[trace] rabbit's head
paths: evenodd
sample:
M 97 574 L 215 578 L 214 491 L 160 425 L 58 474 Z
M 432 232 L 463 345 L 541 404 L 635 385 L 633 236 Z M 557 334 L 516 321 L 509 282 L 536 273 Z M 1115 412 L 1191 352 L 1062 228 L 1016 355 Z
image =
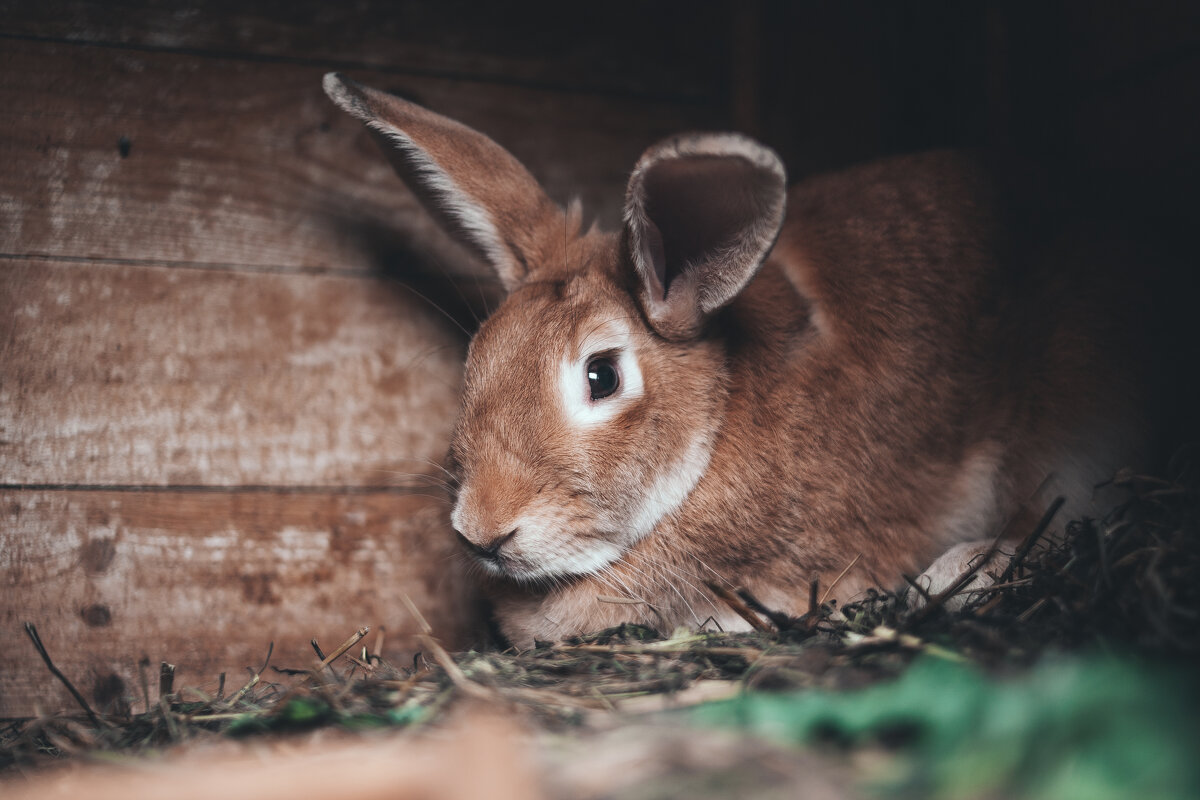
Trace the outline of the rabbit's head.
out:
M 563 213 L 512 155 L 482 134 L 415 105 L 330 74 L 324 84 L 331 98 L 375 133 L 408 183 L 437 218 L 494 269 L 508 297 L 475 334 L 468 352 L 462 406 L 447 462 L 459 485 L 451 521 L 466 545 L 488 572 L 525 582 L 599 572 L 683 504 L 705 471 L 724 410 L 728 347 L 719 343 L 721 320 L 714 315 L 750 282 L 770 250 L 783 222 L 786 176 L 774 152 L 735 134 L 674 137 L 651 148 L 639 161 L 629 181 L 621 233 L 580 232 L 579 212 Z

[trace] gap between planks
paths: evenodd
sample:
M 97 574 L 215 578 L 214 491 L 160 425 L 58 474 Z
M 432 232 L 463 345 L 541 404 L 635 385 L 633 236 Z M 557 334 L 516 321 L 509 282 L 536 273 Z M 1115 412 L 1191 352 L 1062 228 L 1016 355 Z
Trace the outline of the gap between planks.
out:
M 391 66 L 370 62 L 340 59 L 329 59 L 201 48 L 167 46 L 97 40 L 83 40 L 34 34 L 0 33 L 0 40 L 8 40 L 69 46 L 176 55 L 221 60 L 288 65 L 337 71 L 358 71 L 417 78 L 427 78 L 485 85 L 498 85 L 565 94 L 666 102 L 685 106 L 706 107 L 712 104 L 711 98 L 678 93 L 646 91 L 569 84 L 512 77 L 492 73 L 484 74 L 466 71 L 427 69 L 411 66 Z
M 292 266 L 281 264 L 259 264 L 228 262 L 207 262 L 153 258 L 146 259 L 125 257 L 77 256 L 46 253 L 0 253 L 0 261 L 15 261 L 59 262 L 65 264 L 80 264 L 115 267 L 133 267 L 192 270 L 218 272 L 317 276 L 328 277 L 360 278 L 376 280 L 389 277 L 380 270 L 369 268 L 344 268 L 321 266 Z M 462 277 L 474 277 L 468 273 L 449 273 L 451 279 Z

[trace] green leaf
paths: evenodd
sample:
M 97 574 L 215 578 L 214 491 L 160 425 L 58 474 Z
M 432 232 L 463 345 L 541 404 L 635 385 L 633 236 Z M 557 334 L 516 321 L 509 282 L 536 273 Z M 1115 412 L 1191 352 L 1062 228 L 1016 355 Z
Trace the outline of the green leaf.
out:
M 924 796 L 963 798 L 991 796 L 1101 800 L 1132 797 L 1179 798 L 1200 796 L 1200 772 L 1195 762 L 1200 729 L 1194 718 L 1195 694 L 1190 681 L 1176 672 L 1109 658 L 1047 662 L 1017 681 L 993 681 L 972 668 L 928 656 L 913 663 L 898 680 L 853 693 L 807 692 L 784 694 L 749 693 L 734 699 L 701 707 L 693 713 L 702 722 L 748 729 L 772 737 L 798 743 L 836 742 L 853 749 L 900 744 L 885 780 L 875 780 L 875 788 Z

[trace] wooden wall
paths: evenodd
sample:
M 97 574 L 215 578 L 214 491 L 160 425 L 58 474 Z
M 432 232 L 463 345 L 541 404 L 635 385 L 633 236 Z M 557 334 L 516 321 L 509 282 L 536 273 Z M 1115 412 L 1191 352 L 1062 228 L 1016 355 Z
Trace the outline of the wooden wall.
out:
M 888 153 L 934 146 L 995 145 L 1062 168 L 1094 206 L 1148 228 L 1187 260 L 1199 174 L 1200 17 L 1191 5 L 1157 0 L 1131 7 L 1060 0 L 1040 3 L 734 2 L 483 3 L 447 0 L 396 3 L 113 0 L 0 0 L 0 520 L 0 718 L 71 707 L 24 637 L 21 622 L 34 621 L 56 662 L 98 706 L 119 707 L 138 694 L 136 664 L 144 657 L 179 664 L 179 684 L 211 688 L 221 670 L 240 678 L 274 640 L 279 665 L 308 665 L 310 637 L 332 646 L 362 624 L 387 627 L 386 651 L 402 658 L 416 629 L 400 598 L 407 593 L 452 645 L 469 641 L 476 618 L 434 482 L 454 410 L 466 333 L 495 297 L 495 287 L 417 206 L 357 123 L 338 112 L 320 91 L 320 77 L 330 69 L 414 99 L 487 132 L 521 158 L 560 203 L 578 195 L 593 218 L 615 224 L 627 172 L 646 145 L 679 129 L 733 127 L 758 135 L 782 153 L 794 177 Z
M 416 628 L 400 598 L 407 593 L 451 645 L 468 641 L 476 614 L 435 484 L 454 410 L 466 335 L 495 289 L 420 210 L 357 122 L 338 111 L 320 91 L 321 74 L 331 69 L 408 96 L 487 131 L 524 160 L 560 202 L 579 193 L 591 213 L 609 225 L 616 221 L 627 171 L 647 144 L 678 130 L 724 122 L 726 56 L 725 24 L 701 17 L 664 46 L 609 14 L 544 23 L 503 14 L 498 3 L 425 2 L 390 5 L 365 3 L 95 2 L 0 3 L 0 441 L 0 717 L 72 707 L 25 637 L 21 623 L 33 621 L 59 667 L 99 706 L 118 707 L 139 695 L 136 664 L 143 656 L 179 665 L 177 684 L 213 688 L 221 670 L 237 683 L 275 641 L 275 664 L 311 664 L 310 637 L 331 648 L 363 624 L 386 627 L 385 650 L 401 658 Z

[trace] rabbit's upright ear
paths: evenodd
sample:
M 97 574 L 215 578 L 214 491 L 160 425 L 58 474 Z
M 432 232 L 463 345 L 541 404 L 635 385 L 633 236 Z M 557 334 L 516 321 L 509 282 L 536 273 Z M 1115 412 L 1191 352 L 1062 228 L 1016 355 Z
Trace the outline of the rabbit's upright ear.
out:
M 653 146 L 640 159 L 628 183 L 625 210 L 625 245 L 637 274 L 639 299 L 650 323 L 660 335 L 674 340 L 694 337 L 710 314 L 731 301 L 755 275 L 774 243 L 783 222 L 787 181 L 781 161 L 773 151 L 743 136 L 731 134 L 681 136 Z
M 474 249 L 496 271 L 505 289 L 511 292 L 523 279 L 539 235 L 561 212 L 522 165 L 513 156 L 488 137 L 464 125 L 392 95 L 361 85 L 336 73 L 328 73 L 322 83 L 327 94 L 343 110 L 364 122 L 380 141 L 400 175 L 428 209 L 458 239 Z

